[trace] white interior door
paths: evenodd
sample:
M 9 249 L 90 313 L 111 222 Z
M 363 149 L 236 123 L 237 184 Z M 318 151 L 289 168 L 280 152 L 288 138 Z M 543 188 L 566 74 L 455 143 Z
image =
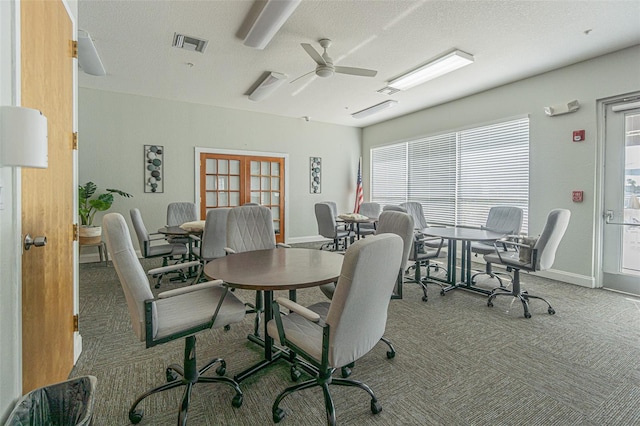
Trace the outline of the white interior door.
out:
M 604 190 L 603 194 L 605 222 L 603 228 L 603 247 L 602 251 L 603 287 L 633 294 L 640 295 L 640 104 L 640 97 L 630 101 L 613 103 L 606 106 L 605 125 L 604 172 Z

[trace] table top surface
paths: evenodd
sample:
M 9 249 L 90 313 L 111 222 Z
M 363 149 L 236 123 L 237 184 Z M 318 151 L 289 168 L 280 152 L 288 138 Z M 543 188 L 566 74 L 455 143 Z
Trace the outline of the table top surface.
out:
M 477 228 L 453 227 L 429 227 L 421 230 L 423 235 L 455 240 L 478 241 L 493 241 L 501 238 L 505 236 L 505 234 Z
M 344 256 L 339 254 L 315 249 L 293 248 L 278 248 L 267 250 L 252 251 L 228 255 L 211 261 L 206 264 L 204 270 L 205 275 L 211 279 L 220 279 L 229 284 L 230 287 L 254 290 L 290 290 L 317 286 L 323 284 L 337 281 L 342 267 Z

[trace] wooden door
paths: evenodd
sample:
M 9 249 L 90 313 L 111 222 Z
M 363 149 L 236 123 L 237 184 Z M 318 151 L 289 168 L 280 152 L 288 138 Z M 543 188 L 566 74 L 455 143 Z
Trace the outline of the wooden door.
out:
M 22 251 L 22 331 L 23 393 L 41 386 L 66 379 L 72 369 L 74 357 L 73 252 L 73 157 L 72 153 L 73 117 L 73 94 L 72 23 L 62 2 L 57 1 L 21 1 L 21 102 L 23 106 L 40 110 L 48 118 L 48 169 L 22 169 L 22 235 L 47 236 L 47 245 Z
M 272 213 L 274 230 L 277 242 L 285 242 L 284 199 L 284 179 L 285 175 L 284 158 L 280 157 L 233 155 L 208 153 L 200 153 L 200 218 L 204 219 L 208 210 L 220 207 L 234 207 L 243 205 L 247 203 L 256 203 L 269 208 Z

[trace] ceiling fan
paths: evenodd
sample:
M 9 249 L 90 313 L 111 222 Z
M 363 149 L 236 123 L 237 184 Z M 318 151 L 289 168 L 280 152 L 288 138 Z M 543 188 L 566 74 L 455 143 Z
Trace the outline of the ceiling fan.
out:
M 375 77 L 378 71 L 360 68 L 339 66 L 335 66 L 333 63 L 333 59 L 328 55 L 327 50 L 331 44 L 331 40 L 327 39 L 320 39 L 319 44 L 324 50 L 322 56 L 317 52 L 311 44 L 305 43 L 300 44 L 317 64 L 316 69 L 297 78 L 290 83 L 292 83 L 307 75 L 314 73 L 319 77 L 327 78 L 332 76 L 336 73 L 367 77 Z

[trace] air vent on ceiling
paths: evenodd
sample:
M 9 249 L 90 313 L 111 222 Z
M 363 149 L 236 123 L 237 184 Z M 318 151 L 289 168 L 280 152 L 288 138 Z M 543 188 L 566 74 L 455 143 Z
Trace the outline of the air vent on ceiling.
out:
M 175 47 L 197 52 L 203 53 L 209 41 L 194 37 L 176 33 L 175 32 L 172 46 Z
M 388 86 L 376 91 L 379 93 L 384 94 L 391 95 L 400 91 L 401 90 Z

